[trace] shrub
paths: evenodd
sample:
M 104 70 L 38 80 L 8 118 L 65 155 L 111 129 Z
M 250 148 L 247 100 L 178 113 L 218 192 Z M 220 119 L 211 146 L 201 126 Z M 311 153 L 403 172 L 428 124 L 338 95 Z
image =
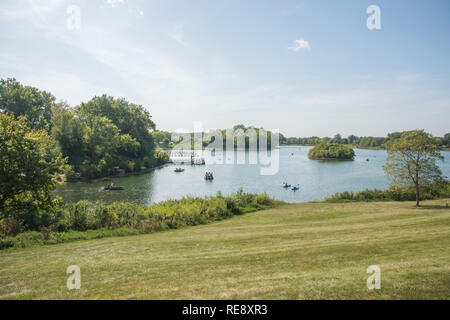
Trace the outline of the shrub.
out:
M 325 202 L 355 201 L 415 201 L 416 197 L 414 187 L 391 187 L 384 191 L 375 189 L 373 190 L 366 189 L 366 190 L 354 193 L 352 192 L 345 192 L 337 193 L 330 197 L 324 199 Z M 441 198 L 446 198 L 450 196 L 450 183 L 443 183 L 445 184 L 425 185 L 421 186 L 421 200 L 429 200 Z
M 147 206 L 136 204 L 121 202 L 106 205 L 99 202 L 82 201 L 70 204 L 61 205 L 49 221 L 53 221 L 52 225 L 43 225 L 39 227 L 40 232 L 29 231 L 18 235 L 14 238 L 15 232 L 4 233 L 0 243 L 0 249 L 12 247 L 23 247 L 32 245 L 51 244 L 77 240 L 89 239 L 114 235 L 147 233 L 202 224 L 227 218 L 237 214 L 253 211 L 271 206 L 281 202 L 276 202 L 266 194 L 258 195 L 245 193 L 241 189 L 235 194 L 225 198 L 220 192 L 215 197 L 197 198 L 185 198 L 157 203 Z M 15 225 L 12 220 L 6 223 L 2 221 L 1 225 Z
M 131 161 L 127 161 L 125 164 L 125 171 L 128 173 L 134 172 L 135 170 L 135 162 Z
M 169 155 L 167 153 L 163 152 L 157 152 L 155 156 L 157 165 L 161 165 L 167 163 L 169 160 Z
M 13 237 L 19 234 L 23 229 L 23 223 L 14 219 L 10 218 L 0 219 L 0 238 L 11 236 Z

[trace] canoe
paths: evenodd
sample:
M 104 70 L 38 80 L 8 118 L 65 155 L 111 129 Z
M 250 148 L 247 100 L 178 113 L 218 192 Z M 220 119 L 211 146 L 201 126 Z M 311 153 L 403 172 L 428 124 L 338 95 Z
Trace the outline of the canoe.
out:
M 124 188 L 122 187 L 111 187 L 107 188 L 109 187 L 104 187 L 104 190 L 109 191 L 117 191 L 124 190 Z

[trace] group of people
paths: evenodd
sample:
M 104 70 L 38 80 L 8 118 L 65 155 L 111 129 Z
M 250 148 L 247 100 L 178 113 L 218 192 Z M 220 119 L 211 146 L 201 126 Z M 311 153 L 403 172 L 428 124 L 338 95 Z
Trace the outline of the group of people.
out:
M 212 180 L 214 179 L 213 174 L 212 172 L 206 172 L 205 175 L 205 180 Z
M 299 190 L 299 184 L 295 185 L 296 186 L 291 186 L 291 184 L 286 183 L 288 182 L 283 182 L 283 186 L 286 190 L 287 189 L 292 187 L 292 190 L 295 191 Z

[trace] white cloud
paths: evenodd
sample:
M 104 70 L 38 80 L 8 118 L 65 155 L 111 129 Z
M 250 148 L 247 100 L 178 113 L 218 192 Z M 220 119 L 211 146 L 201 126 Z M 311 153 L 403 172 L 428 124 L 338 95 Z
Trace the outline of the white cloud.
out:
M 107 2 L 110 6 L 114 8 L 120 6 L 120 5 L 124 4 L 125 0 L 107 0 Z
M 295 40 L 292 45 L 289 49 L 295 52 L 297 52 L 303 49 L 311 50 L 309 49 L 311 49 L 308 41 L 306 41 L 302 39 L 298 40 Z
M 65 9 L 64 3 L 59 0 L 27 0 L 13 5 L 10 2 L 6 3 L 1 3 L 0 10 L 0 17 L 3 19 L 9 20 L 14 22 L 19 20 L 26 21 L 27 25 L 31 24 L 35 27 L 41 28 L 49 26 L 55 19 L 55 15 Z
M 185 46 L 187 45 L 184 40 L 184 24 L 180 22 L 178 22 L 173 25 L 171 30 L 169 33 L 169 37 L 176 41 L 182 45 Z

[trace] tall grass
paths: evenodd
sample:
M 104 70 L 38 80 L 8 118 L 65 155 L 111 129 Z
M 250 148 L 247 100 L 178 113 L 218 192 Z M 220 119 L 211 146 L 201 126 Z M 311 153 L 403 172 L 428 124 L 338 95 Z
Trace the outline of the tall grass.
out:
M 391 187 L 386 190 L 376 190 L 378 189 L 371 190 L 367 189 L 363 191 L 357 192 L 348 191 L 337 193 L 330 197 L 325 198 L 323 202 L 334 202 L 357 201 L 415 201 L 416 197 L 414 187 Z M 422 186 L 421 189 L 420 196 L 421 200 L 430 200 L 442 198 L 450 198 L 450 182 L 445 185 L 443 186 L 432 185 L 428 186 Z
M 222 196 L 220 192 L 215 197 L 195 198 L 187 197 L 180 200 L 171 200 L 158 203 L 148 206 L 130 203 L 120 202 L 107 205 L 100 202 L 81 201 L 76 203 L 64 204 L 47 220 L 45 224 L 39 227 L 39 231 L 27 231 L 17 234 L 17 229 L 11 219 L 5 220 L 0 220 L 0 250 L 12 247 L 26 247 L 34 245 L 52 244 L 70 241 L 105 237 L 110 236 L 117 236 L 155 232 L 203 224 L 232 217 L 232 216 L 271 207 L 281 202 L 272 199 L 266 194 L 259 195 L 244 193 L 241 188 L 237 193 L 227 197 Z M 8 234 L 7 230 L 14 230 L 16 234 Z M 16 222 L 19 226 L 21 222 Z

